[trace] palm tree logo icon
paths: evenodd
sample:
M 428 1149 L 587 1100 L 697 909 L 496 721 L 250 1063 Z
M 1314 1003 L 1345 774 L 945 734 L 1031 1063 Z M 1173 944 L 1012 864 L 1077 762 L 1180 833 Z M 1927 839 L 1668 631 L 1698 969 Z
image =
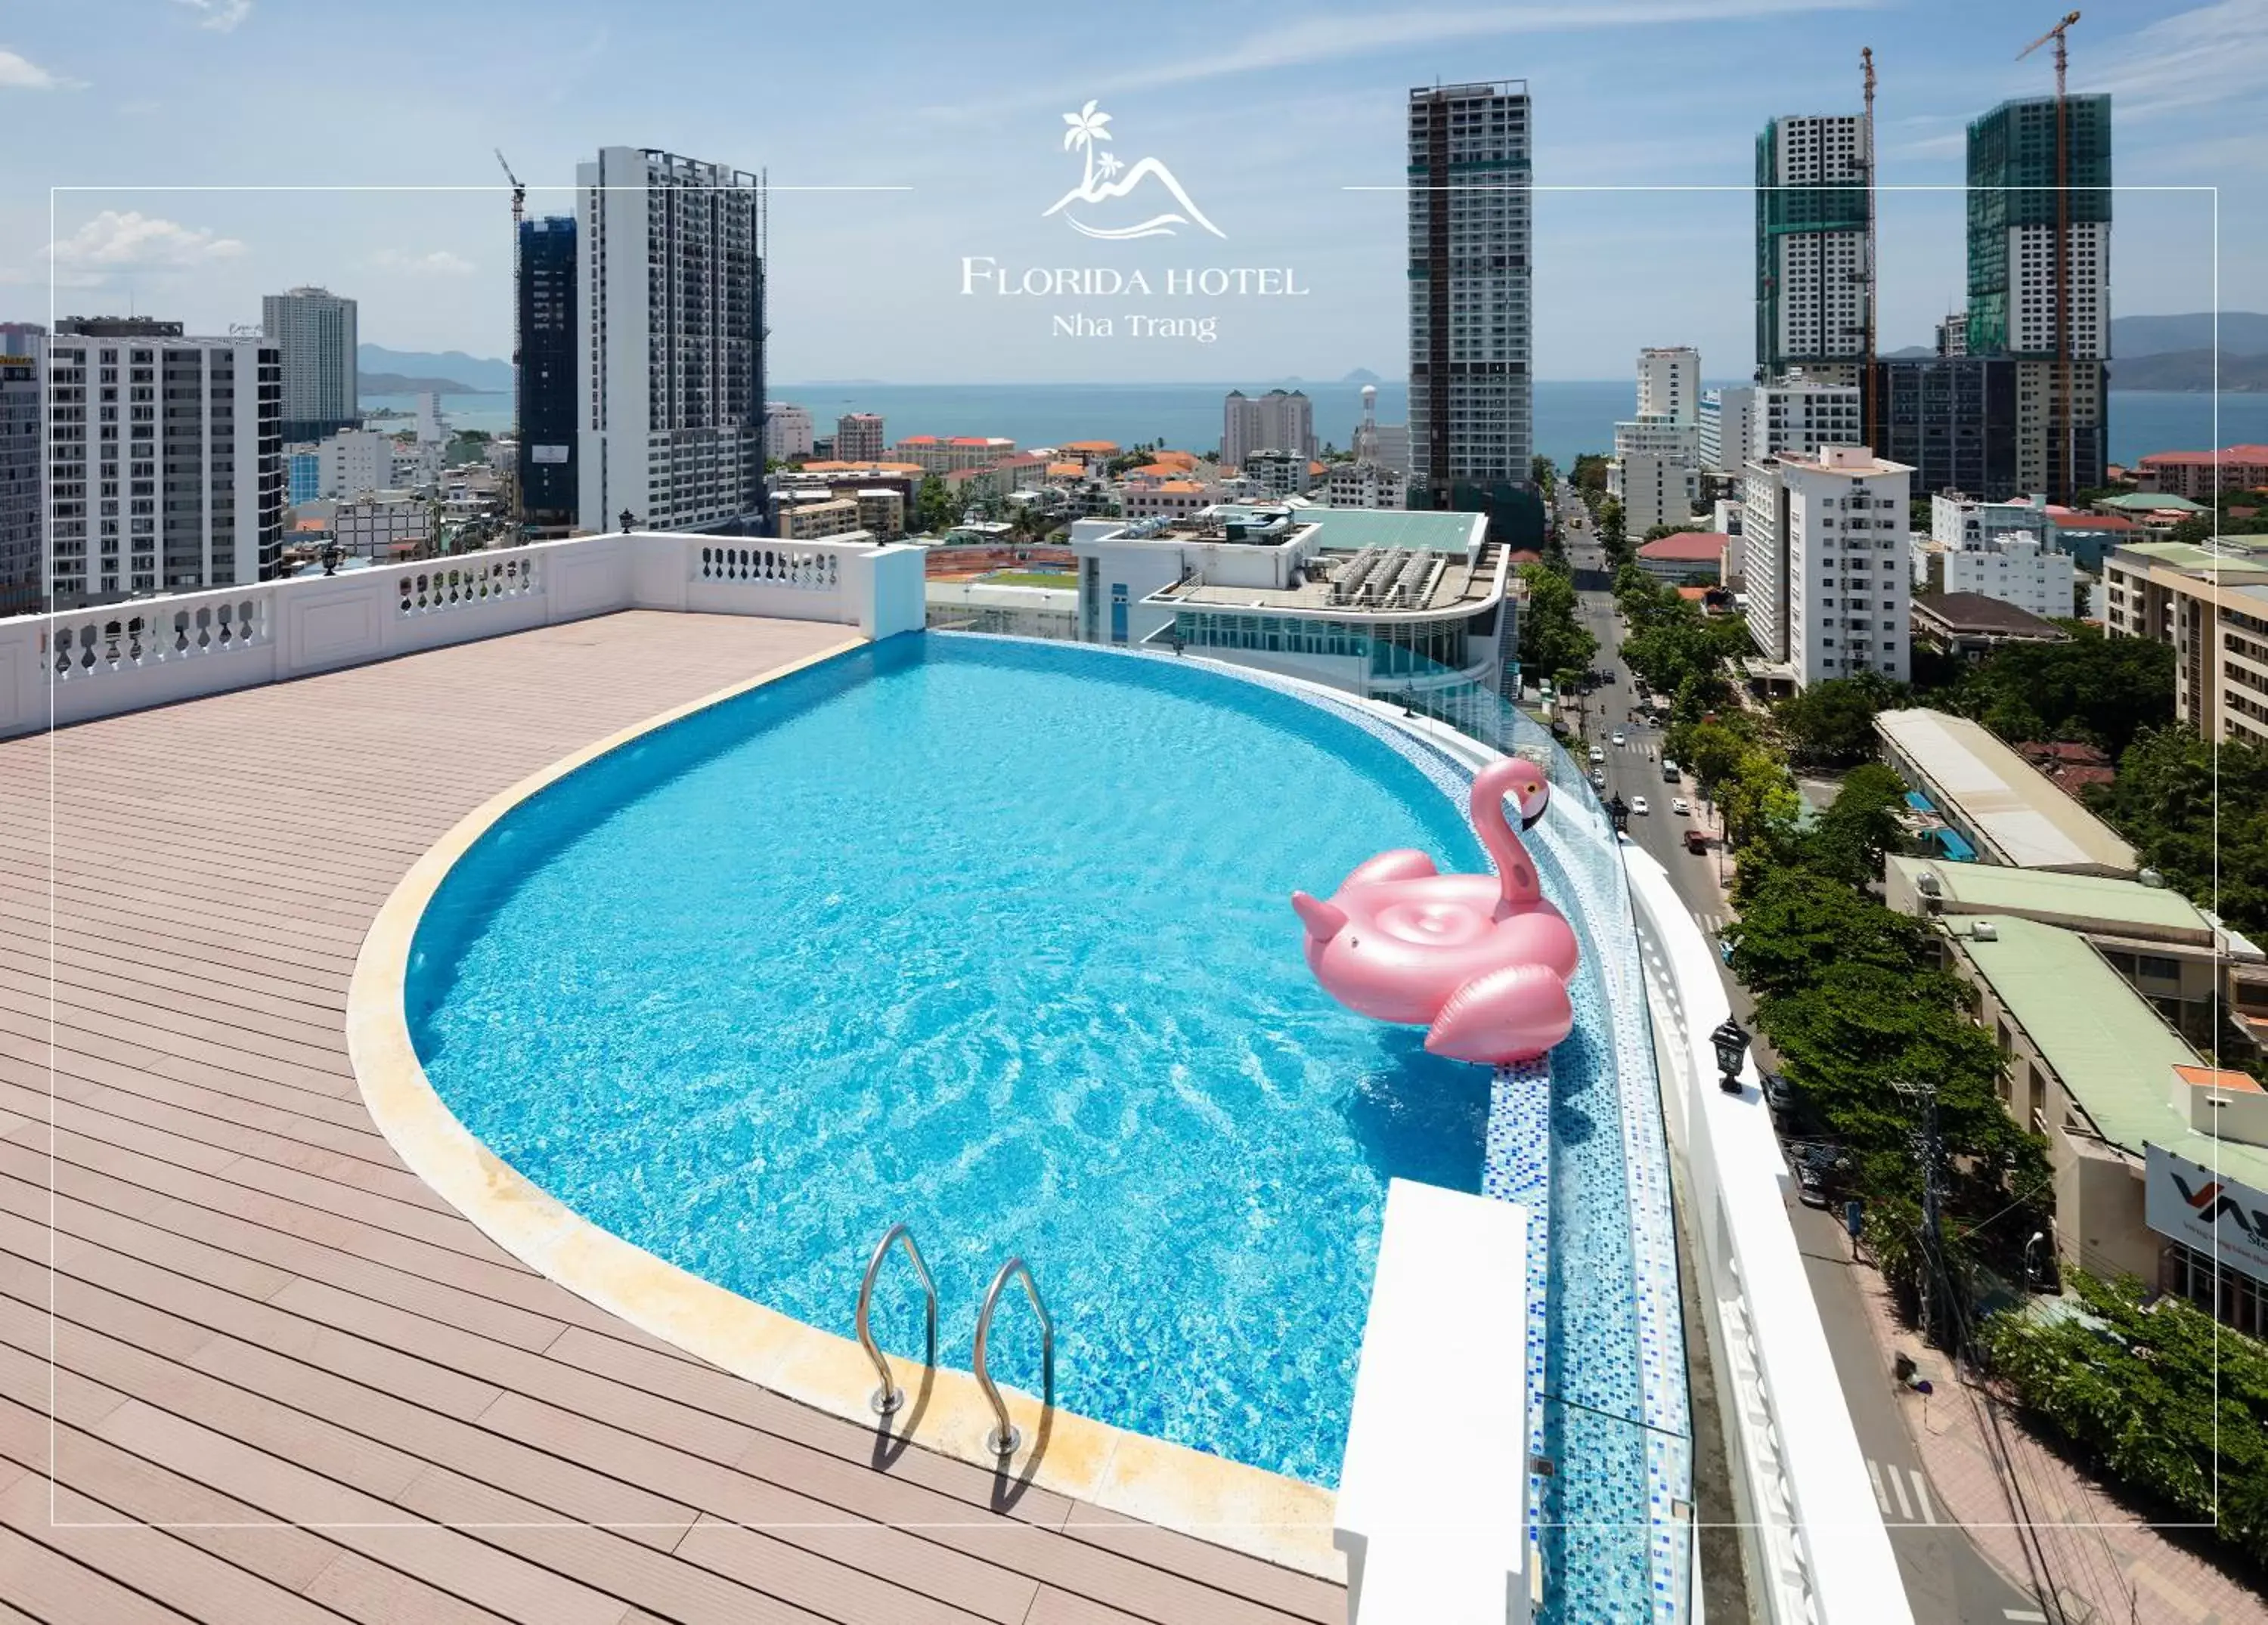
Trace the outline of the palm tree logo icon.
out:
M 1080 233 L 1099 239 L 1124 239 L 1174 233 L 1175 226 L 1194 224 L 1218 237 L 1226 237 L 1198 209 L 1170 170 L 1155 158 L 1145 157 L 1129 167 L 1114 154 L 1099 149 L 1112 139 L 1108 128 L 1112 117 L 1091 99 L 1077 113 L 1064 113 L 1064 150 L 1079 151 L 1082 158 L 1081 182 L 1043 212 L 1043 217 L 1057 213 L 1074 202 L 1098 204 L 1130 195 L 1146 180 L 1154 180 L 1165 188 L 1179 209 L 1164 210 L 1130 225 L 1114 227 L 1094 225 L 1066 213 L 1065 219 Z

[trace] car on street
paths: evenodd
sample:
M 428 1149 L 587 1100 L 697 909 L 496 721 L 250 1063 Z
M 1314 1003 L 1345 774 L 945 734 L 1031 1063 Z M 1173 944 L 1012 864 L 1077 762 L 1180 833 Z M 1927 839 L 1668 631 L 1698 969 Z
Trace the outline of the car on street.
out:
M 1605 752 L 1603 747 L 1594 745 L 1589 751 L 1589 760 L 1594 764 L 1602 764 L 1605 760 Z
M 1684 832 L 1683 840 L 1685 850 L 1690 854 L 1703 855 L 1707 851 L 1708 837 L 1706 831 L 1698 827 L 1689 827 Z
M 1603 792 L 1606 787 L 1606 780 L 1602 770 L 1594 768 L 1590 776 L 1590 781 L 1594 789 Z
M 1688 816 L 1690 811 L 1689 803 L 1685 798 L 1678 797 L 1671 798 L 1671 811 L 1674 815 L 1682 816 Z
M 1626 737 L 1624 732 L 1616 729 L 1611 735 L 1611 743 L 1617 747 L 1624 746 L 1626 743 Z
M 1814 1143 L 1800 1143 L 1788 1147 L 1790 1168 L 1797 1185 L 1799 1200 L 1808 1206 L 1822 1209 L 1830 1205 L 1835 1191 L 1842 1186 L 1850 1167 L 1849 1157 L 1834 1146 Z
M 1643 795 L 1632 797 L 1629 804 L 1631 812 L 1635 815 L 1645 815 L 1649 813 L 1649 806 L 1646 798 Z

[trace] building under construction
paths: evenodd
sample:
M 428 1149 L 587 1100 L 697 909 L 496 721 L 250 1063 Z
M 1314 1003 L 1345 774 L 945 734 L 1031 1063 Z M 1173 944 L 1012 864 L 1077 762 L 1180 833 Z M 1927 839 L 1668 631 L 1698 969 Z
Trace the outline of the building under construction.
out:
M 2107 372 L 2110 318 L 2111 110 L 2110 95 L 2028 98 L 2004 103 L 1970 124 L 1967 145 L 1968 350 L 1971 356 L 2012 357 L 2017 364 L 2016 474 L 2019 487 L 2068 504 L 2075 492 L 2102 485 L 2107 458 Z
M 1759 382 L 1778 383 L 1797 370 L 1812 380 L 1859 386 L 1869 350 L 1873 295 L 1868 254 L 1870 121 L 1867 114 L 1785 115 L 1770 120 L 1757 138 L 1756 166 L 1756 358 Z

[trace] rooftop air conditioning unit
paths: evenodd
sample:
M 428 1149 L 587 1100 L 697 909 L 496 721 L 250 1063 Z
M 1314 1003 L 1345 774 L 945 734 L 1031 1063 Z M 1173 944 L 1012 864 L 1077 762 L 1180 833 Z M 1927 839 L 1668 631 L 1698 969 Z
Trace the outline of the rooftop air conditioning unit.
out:
M 1972 926 L 1970 934 L 1973 940 L 1984 942 L 1997 942 L 1997 927 L 1989 922 L 1978 921 Z
M 1924 871 L 1916 876 L 1916 886 L 1918 892 L 1926 896 L 1934 898 L 1941 896 L 1941 883 L 1939 876 L 1934 872 Z

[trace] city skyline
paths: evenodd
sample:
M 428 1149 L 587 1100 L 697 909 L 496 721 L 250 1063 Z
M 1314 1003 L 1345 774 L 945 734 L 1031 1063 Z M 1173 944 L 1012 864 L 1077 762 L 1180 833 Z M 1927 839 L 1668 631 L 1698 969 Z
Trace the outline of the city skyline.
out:
M 158 53 L 196 68 L 306 60 L 341 24 L 255 5 L 225 32 L 213 13 L 153 3 L 123 37 L 62 11 L 23 15 L 0 45 L 0 129 L 21 152 L 72 156 L 18 167 L 0 201 L 0 306 L 9 317 L 46 319 L 48 247 L 58 261 L 55 313 L 144 310 L 210 333 L 258 320 L 260 294 L 315 282 L 362 303 L 364 337 L 394 349 L 507 355 L 511 327 L 509 192 L 490 150 L 500 144 L 528 185 L 529 213 L 568 212 L 577 157 L 617 141 L 694 152 L 771 174 L 776 252 L 774 377 L 936 381 L 1335 378 L 1359 366 L 1392 377 L 1404 351 L 1398 157 L 1408 85 L 1476 74 L 1527 77 L 1536 105 L 1536 376 L 1550 379 L 1620 377 L 1641 344 L 1694 343 L 1712 377 L 1745 373 L 1753 347 L 1749 185 L 1756 130 L 1778 114 L 1857 110 L 1859 46 L 1873 43 L 1881 73 L 1882 349 L 1917 344 L 1962 294 L 1962 174 L 1965 124 L 2005 98 L 2045 92 L 2045 66 L 2013 61 L 2029 24 L 1930 3 L 1874 6 L 1734 0 L 1328 19 L 1222 39 L 1170 9 L 1104 70 L 1043 44 L 997 97 L 966 91 L 979 66 L 951 42 L 920 63 L 873 52 L 859 139 L 811 116 L 792 64 L 827 47 L 780 36 L 762 101 L 706 93 L 733 55 L 698 51 L 690 10 L 662 4 L 633 33 L 597 9 L 549 11 L 540 35 L 512 8 L 446 19 L 448 51 L 409 50 L 445 14 L 410 5 L 359 60 L 384 92 L 367 137 L 319 143 L 283 166 L 254 102 L 204 121 L 197 143 L 156 140 L 172 114 L 137 62 Z M 2257 180 L 2236 97 L 2268 4 L 2226 0 L 2195 9 L 2095 6 L 2073 36 L 2073 91 L 2113 94 L 2118 121 L 2120 210 L 2137 242 L 2197 239 L 2201 252 L 2113 261 L 2117 311 L 2211 309 L 2210 194 L 2142 189 Z M 1124 301 L 968 298 L 959 275 L 968 255 L 1013 267 L 1289 267 L 1304 296 L 1148 302 L 1142 309 L 1219 314 L 1218 342 L 1067 339 L 1050 331 L 1054 312 L 1124 311 Z M 1045 212 L 1071 173 L 1062 119 L 1098 100 L 1130 177 L 1154 158 L 1213 227 L 1134 242 L 1089 240 Z M 2221 209 L 2220 305 L 2268 305 L 2257 210 Z M 1643 28 L 1692 88 L 1669 96 L 1625 76 L 1616 26 Z M 59 192 L 48 185 L 228 188 L 247 173 L 267 184 L 418 190 Z M 497 62 L 526 65 L 499 90 Z M 1896 42 L 1929 38 L 1926 57 Z

